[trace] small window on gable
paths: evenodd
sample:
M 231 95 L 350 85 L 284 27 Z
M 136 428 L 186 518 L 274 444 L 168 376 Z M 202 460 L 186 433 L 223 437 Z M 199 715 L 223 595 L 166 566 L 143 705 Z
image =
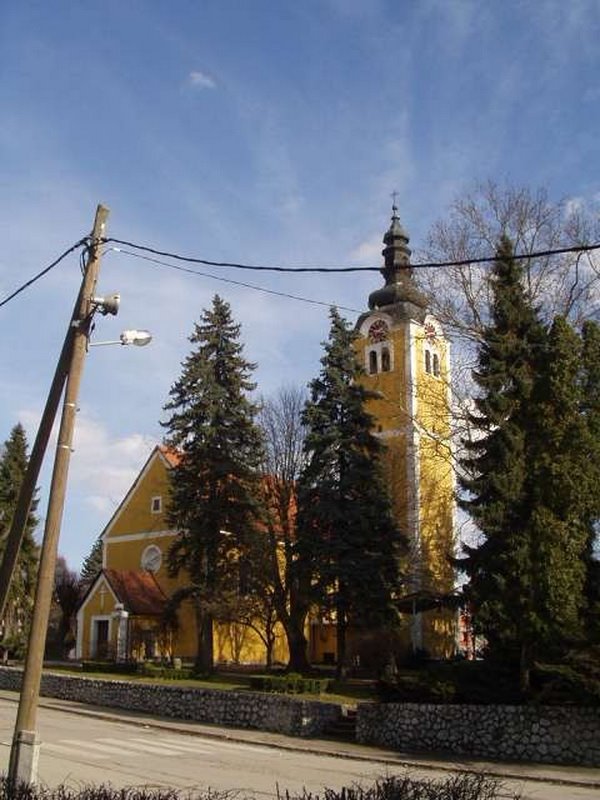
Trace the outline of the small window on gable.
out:
M 435 353 L 433 355 L 433 372 L 434 376 L 439 377 L 440 375 L 440 364 L 439 355 Z
M 151 512 L 156 514 L 162 511 L 162 496 L 156 496 L 152 497 L 151 504 Z
M 425 351 L 425 369 L 426 373 L 430 374 L 431 372 L 431 354 L 430 352 L 427 348 Z
M 377 353 L 374 349 L 369 352 L 369 374 L 373 374 L 377 373 Z
M 386 372 L 390 371 L 391 367 L 390 352 L 387 347 L 382 349 L 381 357 L 382 361 L 382 372 Z

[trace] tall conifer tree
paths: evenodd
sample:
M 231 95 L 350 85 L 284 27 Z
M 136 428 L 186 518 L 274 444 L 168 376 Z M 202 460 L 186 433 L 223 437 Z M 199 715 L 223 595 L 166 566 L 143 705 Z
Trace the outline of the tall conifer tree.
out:
M 16 563 L 4 618 L 0 623 L 4 636 L 8 638 L 25 631 L 28 627 L 32 606 L 38 559 L 38 549 L 33 536 L 38 520 L 35 514 L 38 500 L 34 497 L 26 525 L 19 555 Z M 6 537 L 9 531 L 28 461 L 27 443 L 25 430 L 19 422 L 12 430 L 8 439 L 4 444 L 3 450 L 0 460 L 0 559 L 4 550 Z
M 187 582 L 173 597 L 173 606 L 185 600 L 191 601 L 196 612 L 198 644 L 196 663 L 198 671 L 207 672 L 213 669 L 213 621 L 228 593 L 235 592 L 239 581 L 238 562 L 248 532 L 255 524 L 260 505 L 258 486 L 261 457 L 261 435 L 255 423 L 256 407 L 248 397 L 254 386 L 249 377 L 256 366 L 243 358 L 243 345 L 239 341 L 240 327 L 233 321 L 229 305 L 216 295 L 211 309 L 204 312 L 189 340 L 195 347 L 183 363 L 181 376 L 172 387 L 165 409 L 172 415 L 163 424 L 167 431 L 165 443 L 180 453 L 180 461 L 170 472 L 171 487 L 168 518 L 179 533 L 169 551 L 169 568 L 172 575 L 182 575 Z
M 353 348 L 355 334 L 334 308 L 330 311 L 331 326 L 320 373 L 310 384 L 310 398 L 305 408 L 303 419 L 306 429 L 305 449 L 306 461 L 298 486 L 298 553 L 300 561 L 311 565 L 320 603 L 329 605 L 336 614 L 338 674 L 342 673 L 345 666 L 347 625 L 351 622 L 362 624 L 380 623 L 393 617 L 393 598 L 399 586 L 399 565 L 404 541 L 395 524 L 380 461 L 382 446 L 372 432 L 373 422 L 365 407 L 369 394 L 360 381 L 362 373 Z
M 524 689 L 528 681 L 531 652 L 535 637 L 531 616 L 538 569 L 528 536 L 529 509 L 526 488 L 528 469 L 528 437 L 531 426 L 531 401 L 540 353 L 545 344 L 544 330 L 523 289 L 521 268 L 513 258 L 512 244 L 505 236 L 500 242 L 491 278 L 493 296 L 492 322 L 485 330 L 474 378 L 480 390 L 471 420 L 479 435 L 464 444 L 467 452 L 462 462 L 464 472 L 461 482 L 467 494 L 460 504 L 470 513 L 482 535 L 478 546 L 464 546 L 464 554 L 459 563 L 468 578 L 466 593 L 472 604 L 476 631 L 484 635 L 491 650 L 517 649 L 521 663 L 521 681 Z
M 85 558 L 81 570 L 79 581 L 83 591 L 87 590 L 102 569 L 103 547 L 103 542 L 101 536 L 98 536 L 94 542 L 89 553 Z
M 582 354 L 581 338 L 564 318 L 557 316 L 552 325 L 540 359 L 538 376 L 532 398 L 533 425 L 528 447 L 529 465 L 526 491 L 530 513 L 527 530 L 535 569 L 529 625 L 539 651 L 559 651 L 583 634 L 583 615 L 585 604 L 586 552 L 589 539 L 590 519 L 598 476 L 594 468 L 592 443 L 582 408 L 583 397 L 581 376 Z
M 589 640 L 600 643 L 600 552 L 598 530 L 600 519 L 600 325 L 592 320 L 583 324 L 582 332 L 583 351 L 582 366 L 582 412 L 586 422 L 588 437 L 588 468 L 593 476 L 588 515 L 588 533 L 586 551 L 586 633 Z
M 593 616 L 596 561 L 592 558 L 595 527 L 599 514 L 600 454 L 600 336 L 594 323 L 584 326 L 583 340 L 563 317 L 556 317 L 546 334 L 521 284 L 521 270 L 512 257 L 512 244 L 505 238 L 500 245 L 492 277 L 493 305 L 492 324 L 486 329 L 475 379 L 481 390 L 472 419 L 480 435 L 466 445 L 468 456 L 462 460 L 468 476 L 461 481 L 468 494 L 462 502 L 480 528 L 482 539 L 477 547 L 466 547 L 462 565 L 470 581 L 465 590 L 472 603 L 476 627 L 485 636 L 492 652 L 519 654 L 520 689 L 529 690 L 530 671 L 536 656 L 561 656 L 569 645 L 581 639 Z

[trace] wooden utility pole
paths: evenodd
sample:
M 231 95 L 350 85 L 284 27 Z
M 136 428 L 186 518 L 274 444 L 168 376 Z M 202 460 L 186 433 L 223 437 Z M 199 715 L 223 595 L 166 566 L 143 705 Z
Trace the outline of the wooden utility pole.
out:
M 91 240 L 89 255 L 80 292 L 77 313 L 71 321 L 72 335 L 64 401 L 51 484 L 46 521 L 40 559 L 31 628 L 15 729 L 10 756 L 9 778 L 12 782 L 36 783 L 40 743 L 36 731 L 37 711 L 48 622 L 53 590 L 58 543 L 63 512 L 78 396 L 94 309 L 92 301 L 99 271 L 102 240 L 109 211 L 101 205 L 97 209 Z
M 74 328 L 70 325 L 65 338 L 47 400 L 20 489 L 16 506 L 7 538 L 0 569 L 0 620 L 3 618 L 14 572 L 24 535 L 41 467 L 62 394 L 71 356 Z M 77 319 L 79 303 L 77 303 L 70 322 Z

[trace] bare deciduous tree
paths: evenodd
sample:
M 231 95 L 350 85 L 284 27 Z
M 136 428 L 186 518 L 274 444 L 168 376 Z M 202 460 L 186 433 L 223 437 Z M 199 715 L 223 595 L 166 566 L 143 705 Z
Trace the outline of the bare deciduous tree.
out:
M 75 641 L 76 615 L 77 609 L 82 598 L 82 588 L 77 573 L 69 568 L 64 557 L 59 556 L 56 563 L 53 602 L 50 629 L 48 638 L 51 652 L 56 657 L 63 658 L 68 656 L 69 651 L 73 646 Z
M 302 671 L 308 668 L 306 636 L 303 631 L 310 603 L 310 575 L 305 574 L 296 555 L 295 540 L 295 485 L 302 465 L 304 432 L 301 420 L 301 413 L 305 403 L 305 392 L 298 387 L 285 387 L 273 398 L 263 402 L 258 421 L 263 431 L 265 456 L 264 472 L 267 477 L 263 484 L 268 512 L 267 529 L 267 555 L 270 589 L 277 616 L 285 631 L 290 655 L 289 668 L 295 671 Z
M 428 236 L 422 256 L 430 261 L 444 261 L 493 256 L 501 235 L 505 234 L 512 240 L 516 253 L 525 254 L 589 244 L 600 237 L 600 224 L 578 203 L 566 200 L 552 201 L 546 191 L 500 185 L 492 181 L 475 185 L 473 189 L 454 201 L 447 216 L 434 224 Z M 576 323 L 598 311 L 597 305 L 600 300 L 600 268 L 591 257 L 566 254 L 558 256 L 543 256 L 526 260 L 523 264 L 527 292 L 534 305 L 539 306 L 543 318 L 550 320 L 558 313 Z M 468 264 L 419 272 L 420 285 L 429 293 L 432 309 L 453 339 L 480 340 L 482 328 L 489 320 L 490 287 L 488 282 L 489 264 Z
M 414 261 L 459 261 L 494 256 L 501 235 L 506 234 L 513 243 L 516 253 L 527 254 L 594 243 L 600 239 L 600 222 L 591 215 L 581 203 L 565 199 L 553 202 L 546 191 L 499 184 L 490 180 L 476 185 L 453 202 L 446 217 L 437 221 L 428 235 L 425 246 Z M 476 362 L 477 346 L 490 319 L 490 264 L 469 264 L 416 271 L 421 288 L 429 295 L 431 312 L 440 320 L 453 346 L 452 392 L 456 443 L 471 437 L 467 415 L 477 388 L 470 377 Z M 592 254 L 567 253 L 562 255 L 533 257 L 523 262 L 525 287 L 532 304 L 539 309 L 541 318 L 549 323 L 559 313 L 576 325 L 600 313 L 600 260 Z

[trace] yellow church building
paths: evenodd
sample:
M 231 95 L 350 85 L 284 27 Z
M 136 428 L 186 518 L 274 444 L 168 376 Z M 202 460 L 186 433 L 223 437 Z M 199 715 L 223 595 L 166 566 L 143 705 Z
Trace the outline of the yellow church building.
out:
M 407 650 L 423 650 L 439 658 L 455 653 L 455 613 L 442 607 L 454 588 L 453 553 L 454 499 L 454 474 L 451 442 L 449 345 L 437 320 L 428 312 L 426 299 L 417 288 L 410 263 L 409 240 L 393 207 L 391 224 L 384 237 L 382 274 L 386 284 L 369 295 L 369 310 L 357 320 L 356 355 L 365 367 L 364 384 L 375 393 L 369 409 L 375 419 L 376 431 L 386 445 L 385 460 L 393 507 L 400 529 L 406 533 L 411 547 L 404 571 L 408 580 L 397 601 L 408 623 Z M 171 656 L 192 660 L 196 653 L 196 623 L 191 608 L 181 606 L 177 630 L 166 628 L 163 615 L 168 599 L 181 582 L 167 575 L 167 551 L 176 533 L 167 527 L 165 511 L 169 492 L 169 471 L 176 463 L 177 455 L 161 446 L 156 447 L 102 534 L 104 567 L 90 587 L 77 613 L 77 658 L 139 659 Z M 265 663 L 265 647 L 257 631 L 242 624 L 214 625 L 214 649 L 216 662 Z M 316 662 L 335 658 L 335 625 L 324 623 L 318 614 L 308 623 L 309 657 Z M 288 655 L 284 632 L 278 625 L 273 660 L 286 664 Z
M 172 578 L 167 571 L 167 551 L 177 532 L 166 524 L 166 507 L 168 502 L 170 469 L 177 463 L 177 454 L 159 445 L 152 452 L 134 483 L 102 533 L 102 569 L 88 590 L 80 605 L 77 616 L 76 658 L 83 659 L 141 660 L 177 657 L 193 661 L 197 651 L 196 626 L 192 608 L 184 603 L 179 609 L 177 629 L 165 625 L 164 614 L 169 597 L 181 585 L 181 577 Z M 215 660 L 220 663 L 262 663 L 265 658 L 265 647 L 259 635 L 250 626 L 233 623 L 215 623 L 214 638 Z M 273 659 L 285 664 L 288 654 L 283 632 L 277 625 Z

